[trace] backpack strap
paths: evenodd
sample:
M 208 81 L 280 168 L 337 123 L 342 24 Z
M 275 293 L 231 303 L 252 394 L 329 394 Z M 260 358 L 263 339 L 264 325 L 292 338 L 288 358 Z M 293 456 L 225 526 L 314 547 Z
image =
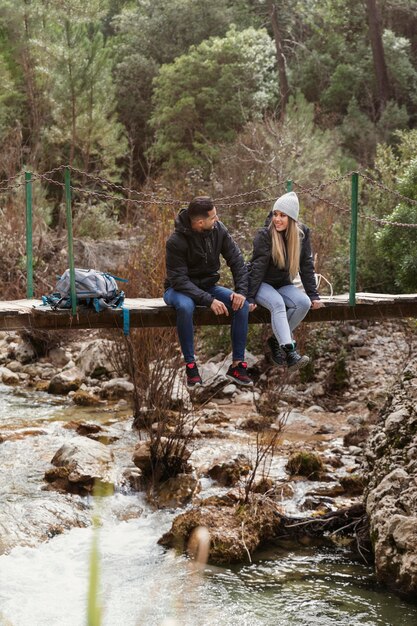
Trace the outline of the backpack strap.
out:
M 128 283 L 129 282 L 128 279 L 121 278 L 109 273 L 105 273 L 106 276 L 110 276 L 111 277 L 117 281 L 124 282 L 124 283 Z
M 127 307 L 123 306 L 122 305 L 123 319 L 123 332 L 125 336 L 128 336 L 130 332 L 130 311 Z

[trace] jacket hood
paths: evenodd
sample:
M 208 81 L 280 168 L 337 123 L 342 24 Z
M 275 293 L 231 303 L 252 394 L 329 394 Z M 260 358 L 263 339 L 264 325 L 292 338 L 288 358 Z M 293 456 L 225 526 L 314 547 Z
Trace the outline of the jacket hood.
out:
M 191 235 L 193 231 L 192 232 L 191 224 L 189 219 L 187 209 L 183 207 L 179 212 L 174 221 L 175 225 L 175 231 L 188 235 Z

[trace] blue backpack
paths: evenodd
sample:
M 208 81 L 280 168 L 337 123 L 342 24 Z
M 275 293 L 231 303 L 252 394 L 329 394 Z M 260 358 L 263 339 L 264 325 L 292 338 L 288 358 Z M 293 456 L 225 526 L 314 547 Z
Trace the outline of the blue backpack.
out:
M 125 279 L 119 278 L 107 273 L 104 273 L 96 270 L 75 268 L 75 287 L 77 304 L 92 305 L 97 312 L 101 311 L 107 308 L 117 308 L 122 306 L 125 296 L 124 292 L 119 290 L 116 281 L 129 282 Z M 72 307 L 70 284 L 70 271 L 68 268 L 57 282 L 54 293 L 48 296 L 42 296 L 43 305 L 50 305 L 52 309 L 67 309 Z

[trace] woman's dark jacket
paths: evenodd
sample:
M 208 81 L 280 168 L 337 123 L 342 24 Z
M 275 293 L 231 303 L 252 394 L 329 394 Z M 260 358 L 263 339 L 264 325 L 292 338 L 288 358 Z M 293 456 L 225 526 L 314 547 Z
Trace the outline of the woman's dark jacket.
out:
M 272 261 L 272 243 L 271 234 L 267 226 L 258 230 L 254 240 L 252 258 L 249 267 L 249 286 L 247 299 L 249 303 L 253 303 L 257 292 L 262 282 L 269 284 L 275 288 L 279 288 L 283 286 L 293 284 L 289 273 L 288 266 L 281 269 Z M 300 236 L 300 277 L 306 293 L 311 300 L 320 300 L 317 290 L 310 239 L 310 232 L 309 228 L 299 222 L 299 224 L 304 236 Z
M 164 286 L 166 290 L 170 287 L 192 298 L 196 304 L 207 306 L 212 304 L 214 297 L 205 290 L 215 285 L 220 277 L 220 253 L 225 259 L 227 264 L 231 269 L 235 285 L 235 292 L 247 296 L 248 274 L 241 252 L 222 222 L 216 222 L 213 229 L 209 231 L 199 232 L 192 230 L 186 209 L 182 209 L 175 220 L 175 231 L 166 242 L 166 265 L 167 275 Z

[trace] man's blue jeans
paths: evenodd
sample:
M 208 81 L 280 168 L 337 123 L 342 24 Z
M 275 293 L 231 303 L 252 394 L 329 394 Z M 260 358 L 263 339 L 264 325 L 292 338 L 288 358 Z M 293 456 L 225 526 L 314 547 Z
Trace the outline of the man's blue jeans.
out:
M 190 297 L 180 292 L 176 291 L 172 288 L 168 288 L 164 295 L 164 300 L 167 305 L 172 306 L 176 309 L 177 317 L 177 331 L 182 352 L 186 363 L 195 362 L 194 347 L 193 315 L 196 304 Z M 220 285 L 213 286 L 204 290 L 209 293 L 216 299 L 224 303 L 228 309 L 231 317 L 231 335 L 233 355 L 233 361 L 244 361 L 248 324 L 249 305 L 246 301 L 241 309 L 234 311 L 232 310 L 230 297 L 233 291 Z

